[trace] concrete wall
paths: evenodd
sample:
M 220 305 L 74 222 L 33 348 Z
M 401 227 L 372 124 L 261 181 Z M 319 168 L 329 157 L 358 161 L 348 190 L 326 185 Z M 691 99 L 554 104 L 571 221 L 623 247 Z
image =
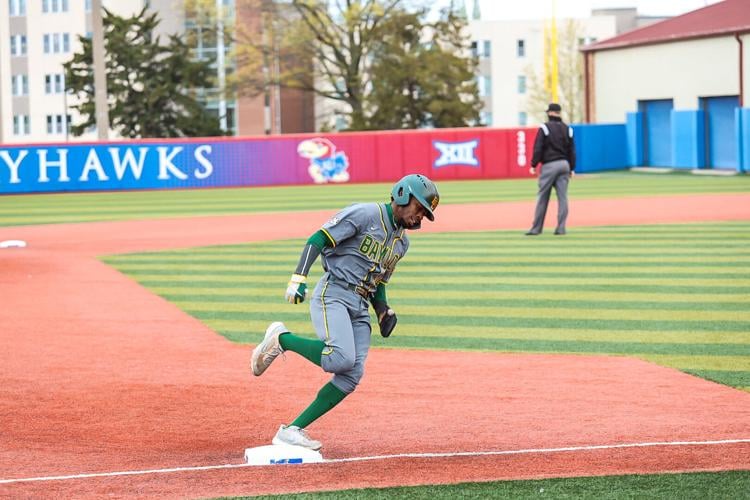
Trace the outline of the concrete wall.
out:
M 597 51 L 594 56 L 594 108 L 592 118 L 594 122 L 621 122 L 626 113 L 637 111 L 638 100 L 673 99 L 675 110 L 698 109 L 700 96 L 738 95 L 739 71 L 738 43 L 733 37 L 727 36 L 620 49 Z M 746 54 L 745 71 L 745 81 L 749 76 L 749 60 Z M 745 44 L 746 53 L 750 43 Z

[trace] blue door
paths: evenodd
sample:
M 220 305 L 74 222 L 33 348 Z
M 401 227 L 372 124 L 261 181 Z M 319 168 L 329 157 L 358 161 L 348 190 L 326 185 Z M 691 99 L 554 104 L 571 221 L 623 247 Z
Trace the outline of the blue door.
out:
M 671 135 L 671 112 L 673 108 L 673 99 L 665 99 L 663 100 L 649 100 L 639 101 L 639 109 L 644 115 L 644 157 L 646 165 L 651 166 L 669 167 L 673 166 L 672 156 Z
M 739 107 L 739 96 L 701 97 L 701 106 L 704 111 L 706 122 L 706 132 L 707 136 L 706 145 L 707 166 L 714 168 L 729 168 L 736 169 L 738 165 L 737 150 L 737 141 L 735 125 L 735 109 Z

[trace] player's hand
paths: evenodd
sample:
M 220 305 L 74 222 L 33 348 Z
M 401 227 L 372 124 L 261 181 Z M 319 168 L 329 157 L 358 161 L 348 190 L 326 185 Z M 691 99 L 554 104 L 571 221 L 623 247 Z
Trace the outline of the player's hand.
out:
M 385 302 L 377 301 L 373 301 L 373 307 L 375 310 L 378 320 L 379 327 L 381 335 L 385 338 L 389 337 L 397 323 L 397 318 L 393 309 L 390 308 Z
M 535 175 L 536 171 L 536 168 L 534 167 L 530 167 L 530 171 L 531 175 Z
M 575 171 L 571 170 L 570 175 L 570 177 L 574 177 L 575 175 Z
M 306 295 L 307 285 L 305 276 L 298 274 L 293 274 L 289 281 L 285 296 L 287 301 L 292 304 L 296 304 L 304 302 Z

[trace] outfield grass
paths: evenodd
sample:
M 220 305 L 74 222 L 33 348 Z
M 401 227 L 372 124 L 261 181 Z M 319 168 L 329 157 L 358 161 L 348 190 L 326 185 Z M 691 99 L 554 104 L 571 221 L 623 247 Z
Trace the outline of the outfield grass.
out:
M 411 233 L 412 245 L 388 288 L 389 301 L 399 315 L 399 325 L 391 338 L 372 337 L 375 347 L 475 350 L 502 352 L 604 354 L 634 356 L 750 392 L 750 221 L 669 225 L 575 228 L 564 238 L 547 235 L 528 239 L 516 231 L 442 234 Z M 282 299 L 288 277 L 296 264 L 304 241 L 290 240 L 104 257 L 105 261 L 186 311 L 232 341 L 257 344 L 270 321 L 281 320 L 296 333 L 313 336 L 307 305 L 291 306 Z M 316 264 L 309 279 L 313 283 L 322 272 Z
M 24 195 L 0 195 L 0 226 L 172 217 L 181 217 L 322 209 L 338 209 L 355 201 L 370 201 L 388 198 L 392 184 L 362 184 L 330 185 L 310 186 L 237 188 L 231 189 L 209 189 Z M 682 172 L 670 174 L 650 174 L 627 172 L 615 172 L 598 174 L 580 175 L 573 180 L 569 194 L 572 199 L 699 193 L 725 193 L 750 192 L 750 176 L 697 176 Z M 441 202 L 447 204 L 504 201 L 534 201 L 537 182 L 533 179 L 440 182 Z
M 396 498 L 404 500 L 449 500 L 469 498 L 478 499 L 496 499 L 539 500 L 590 499 L 594 500 L 619 499 L 741 500 L 750 498 L 750 471 L 730 471 L 715 473 L 698 473 L 586 477 L 517 481 L 503 481 L 480 483 L 465 483 L 435 486 L 355 489 L 351 490 L 311 493 L 256 496 L 251 498 L 270 500 L 285 498 L 297 500 L 342 500 L 346 499 L 375 500 Z

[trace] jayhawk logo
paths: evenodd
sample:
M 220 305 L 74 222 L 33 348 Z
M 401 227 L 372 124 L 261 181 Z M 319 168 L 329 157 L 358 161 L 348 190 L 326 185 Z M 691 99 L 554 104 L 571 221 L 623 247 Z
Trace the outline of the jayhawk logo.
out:
M 308 171 L 315 183 L 338 182 L 347 182 L 350 177 L 347 170 L 349 165 L 348 159 L 345 153 L 340 151 L 336 151 L 336 147 L 330 140 L 323 138 L 315 138 L 303 141 L 298 144 L 297 151 L 300 156 L 310 160 Z

